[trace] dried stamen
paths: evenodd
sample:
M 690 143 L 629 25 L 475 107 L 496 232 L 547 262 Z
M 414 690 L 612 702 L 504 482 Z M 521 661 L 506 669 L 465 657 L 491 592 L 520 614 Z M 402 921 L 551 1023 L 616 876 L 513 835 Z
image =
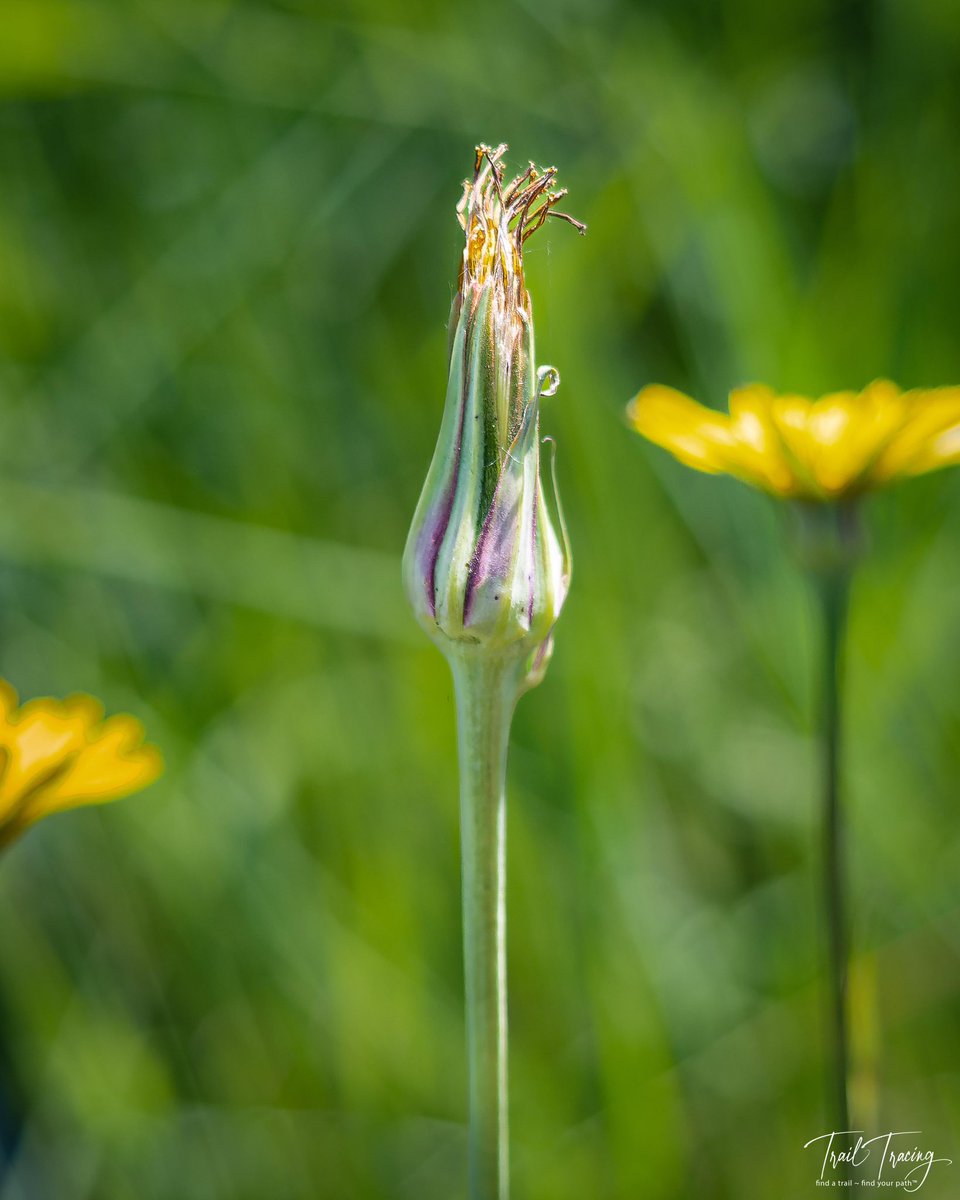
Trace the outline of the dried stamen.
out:
M 457 207 L 458 219 L 467 237 L 461 278 L 481 282 L 493 276 L 499 278 L 504 288 L 515 289 L 514 300 L 518 306 L 523 295 L 522 246 L 545 222 L 548 216 L 557 217 L 572 225 L 582 234 L 587 226 L 568 214 L 557 210 L 555 206 L 567 193 L 564 188 L 555 188 L 557 171 L 555 167 L 541 169 L 531 162 L 525 170 L 505 185 L 502 159 L 508 147 L 503 143 L 494 148 L 482 144 L 476 147 L 473 179 L 465 180 L 463 195 Z

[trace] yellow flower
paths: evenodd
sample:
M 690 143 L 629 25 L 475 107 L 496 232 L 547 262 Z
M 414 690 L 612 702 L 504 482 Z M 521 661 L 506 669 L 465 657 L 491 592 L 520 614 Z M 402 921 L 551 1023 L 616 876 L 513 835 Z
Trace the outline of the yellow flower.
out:
M 116 715 L 104 721 L 102 705 L 92 697 L 78 694 L 65 700 L 35 699 L 18 709 L 16 692 L 9 684 L 0 680 L 0 846 L 6 846 L 32 824 L 55 811 L 118 799 L 152 783 L 163 769 L 159 750 L 143 742 L 144 731 L 141 723 L 130 715 Z
M 753 384 L 730 392 L 728 414 L 709 409 L 672 389 L 656 384 L 644 388 L 628 406 L 628 419 L 638 432 L 672 452 L 678 460 L 707 473 L 726 473 L 777 496 L 817 501 L 845 500 L 905 476 L 913 476 L 960 461 L 960 387 L 901 392 L 895 384 L 879 379 L 859 392 L 835 392 L 814 400 L 796 394 L 778 394 L 765 385 Z

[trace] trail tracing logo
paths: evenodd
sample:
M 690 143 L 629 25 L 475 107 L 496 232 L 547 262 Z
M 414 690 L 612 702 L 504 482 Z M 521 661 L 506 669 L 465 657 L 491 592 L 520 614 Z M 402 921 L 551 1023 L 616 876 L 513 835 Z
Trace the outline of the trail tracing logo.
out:
M 862 1131 L 830 1131 L 804 1143 L 804 1150 L 814 1148 L 822 1157 L 816 1187 L 835 1188 L 898 1189 L 906 1194 L 919 1191 L 927 1182 L 934 1170 L 952 1164 L 952 1159 L 937 1155 L 935 1151 L 920 1145 L 921 1130 L 890 1131 L 867 1139 Z

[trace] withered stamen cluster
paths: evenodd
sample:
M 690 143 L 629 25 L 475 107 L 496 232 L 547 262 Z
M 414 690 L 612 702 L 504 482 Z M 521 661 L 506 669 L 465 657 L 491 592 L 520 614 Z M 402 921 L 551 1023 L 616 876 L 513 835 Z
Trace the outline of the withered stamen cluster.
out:
M 460 283 L 471 279 L 480 283 L 499 270 L 504 286 L 512 283 L 522 290 L 522 252 L 525 241 L 542 226 L 548 217 L 555 217 L 570 223 L 582 234 L 587 230 L 584 224 L 554 206 L 568 193 L 566 188 L 555 188 L 557 167 L 539 168 L 531 161 L 526 170 L 505 185 L 502 160 L 507 148 L 506 143 L 493 148 L 482 144 L 476 148 L 474 176 L 464 182 L 464 193 L 457 207 L 458 220 L 467 236 Z

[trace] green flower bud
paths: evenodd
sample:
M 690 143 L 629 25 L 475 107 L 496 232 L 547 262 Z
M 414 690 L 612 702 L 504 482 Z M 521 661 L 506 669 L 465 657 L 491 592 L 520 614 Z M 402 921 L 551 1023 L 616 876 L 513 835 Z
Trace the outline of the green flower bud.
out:
M 438 443 L 408 538 L 403 564 L 406 592 L 421 624 L 446 653 L 477 649 L 525 663 L 527 686 L 539 681 L 549 655 L 551 632 L 569 589 L 571 559 L 555 485 L 548 506 L 540 462 L 540 399 L 555 392 L 560 378 L 554 367 L 536 368 L 531 303 L 523 279 L 523 244 L 551 216 L 564 218 L 583 232 L 585 226 L 553 208 L 565 192 L 553 189 L 555 169 L 539 170 L 533 166 L 506 185 L 500 161 L 506 146 L 491 150 L 481 145 L 477 151 L 474 178 L 465 182 L 458 214 L 466 238 L 459 287 L 451 319 L 452 338 L 447 395 Z

